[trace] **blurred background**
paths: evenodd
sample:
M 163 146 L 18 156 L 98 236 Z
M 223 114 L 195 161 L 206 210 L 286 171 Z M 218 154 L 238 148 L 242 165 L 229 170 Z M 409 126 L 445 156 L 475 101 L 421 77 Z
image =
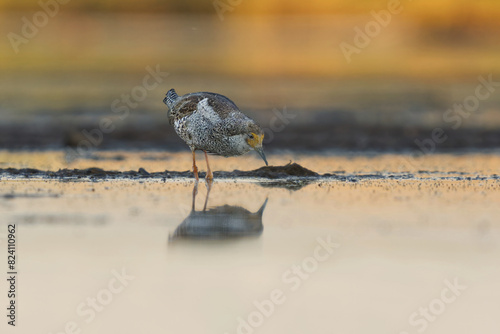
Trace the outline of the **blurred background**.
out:
M 139 149 L 184 150 L 185 146 L 168 125 L 163 98 L 168 89 L 175 88 L 179 94 L 197 91 L 211 91 L 224 94 L 273 133 L 267 144 L 268 151 L 288 150 L 308 152 L 347 151 L 406 151 L 419 149 L 414 140 L 429 138 L 433 129 L 441 126 L 449 139 L 436 147 L 436 152 L 492 149 L 500 146 L 500 94 L 494 92 L 479 104 L 476 112 L 455 122 L 446 122 L 443 116 L 447 110 L 474 93 L 480 76 L 500 82 L 500 2 L 493 0 L 350 1 L 346 0 L 215 0 L 186 1 L 182 0 L 104 1 L 0 0 L 0 26 L 3 36 L 0 43 L 0 149 L 59 149 L 78 146 L 85 137 L 82 132 L 98 128 L 103 118 L 112 122 L 113 130 L 103 136 L 94 149 Z M 144 80 L 151 70 L 159 70 L 158 85 L 144 89 Z M 346 44 L 356 49 L 346 57 Z M 384 24 L 377 23 L 375 16 L 385 18 Z M 392 7 L 398 12 L 384 17 Z M 360 38 L 359 31 L 370 34 Z

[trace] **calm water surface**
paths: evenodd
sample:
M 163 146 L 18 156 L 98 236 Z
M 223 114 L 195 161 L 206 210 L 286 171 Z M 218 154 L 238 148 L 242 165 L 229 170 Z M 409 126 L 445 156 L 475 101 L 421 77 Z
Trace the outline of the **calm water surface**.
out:
M 410 179 L 360 179 L 356 182 L 318 181 L 297 190 L 266 186 L 265 180 L 216 180 L 207 201 L 207 186 L 200 182 L 193 211 L 193 183 L 190 179 L 161 181 L 152 179 L 92 181 L 88 180 L 4 179 L 0 182 L 1 243 L 5 245 L 6 224 L 16 223 L 18 246 L 18 330 L 34 333 L 60 333 L 73 326 L 85 333 L 119 332 L 218 333 L 417 333 L 424 330 L 428 333 L 492 333 L 499 329 L 497 318 L 500 272 L 498 265 L 500 232 L 499 181 L 488 177 L 488 162 L 497 157 L 475 157 L 454 161 L 457 170 L 475 162 L 482 167 L 487 178 L 474 180 L 448 178 L 445 172 L 418 175 Z M 366 168 L 368 161 L 375 170 L 391 161 L 390 157 L 352 159 L 316 157 L 318 167 L 345 162 L 345 173 Z M 303 165 L 315 167 L 314 160 L 303 159 Z M 153 171 L 156 160 L 145 168 Z M 0 288 L 6 292 L 6 282 L 2 281 Z

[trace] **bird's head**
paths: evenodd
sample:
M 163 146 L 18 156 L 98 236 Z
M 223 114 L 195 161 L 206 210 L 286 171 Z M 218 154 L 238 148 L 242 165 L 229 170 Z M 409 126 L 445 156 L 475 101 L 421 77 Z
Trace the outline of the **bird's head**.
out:
M 268 163 L 266 157 L 264 153 L 262 144 L 263 144 L 264 137 L 264 133 L 262 129 L 258 126 L 254 124 L 251 124 L 254 126 L 249 126 L 248 130 L 246 133 L 246 143 L 260 155 L 266 164 L 267 167 Z

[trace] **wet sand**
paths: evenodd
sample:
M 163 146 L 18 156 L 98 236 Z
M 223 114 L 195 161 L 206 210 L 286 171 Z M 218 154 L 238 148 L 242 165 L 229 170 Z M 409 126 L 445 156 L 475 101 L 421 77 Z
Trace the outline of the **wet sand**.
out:
M 194 181 L 188 176 L 168 178 L 152 177 L 49 177 L 43 174 L 27 176 L 4 172 L 7 167 L 46 170 L 97 168 L 125 172 L 142 168 L 150 173 L 188 170 L 190 154 L 153 152 L 141 153 L 112 152 L 98 153 L 100 159 L 78 160 L 66 165 L 63 152 L 15 153 L 3 151 L 1 155 L 0 209 L 3 224 L 15 223 L 18 228 L 19 280 L 19 329 L 23 332 L 60 333 L 70 321 L 85 333 L 122 332 L 221 333 L 417 333 L 425 327 L 425 333 L 448 333 L 495 332 L 500 328 L 497 321 L 500 242 L 500 182 L 496 175 L 499 157 L 495 155 L 445 155 L 422 157 L 420 172 L 399 171 L 401 156 L 325 156 L 269 155 L 273 165 L 281 166 L 292 160 L 320 174 L 317 178 L 309 177 L 308 184 L 292 189 L 280 187 L 283 183 L 308 179 L 297 176 L 274 179 L 227 175 L 215 180 L 204 212 L 207 189 L 205 182 L 200 182 L 193 213 L 192 202 Z M 261 168 L 261 162 L 249 155 L 235 160 L 214 159 L 213 164 L 220 171 Z M 237 234 L 219 221 L 231 221 L 241 227 Z M 87 298 L 98 300 L 99 311 L 92 311 Z M 419 308 L 428 309 L 434 321 L 426 320 Z M 448 288 L 458 283 L 456 294 Z M 268 199 L 260 215 L 254 216 Z M 2 280 L 0 289 L 5 290 L 7 284 Z
M 270 154 L 268 159 L 271 166 L 284 166 L 291 162 L 296 163 L 319 174 L 353 174 L 357 175 L 375 173 L 412 173 L 426 175 L 437 174 L 448 175 L 462 175 L 470 177 L 483 176 L 494 177 L 500 173 L 500 156 L 499 152 L 486 153 L 421 155 L 417 157 L 412 155 L 388 153 L 380 154 L 375 152 L 362 154 L 347 152 L 334 154 L 314 154 L 292 153 Z M 191 153 L 185 148 L 183 152 L 147 151 L 98 151 L 77 159 L 72 159 L 73 155 L 61 150 L 45 151 L 18 151 L 0 150 L 0 169 L 4 170 L 9 168 L 18 169 L 28 168 L 46 171 L 56 172 L 61 169 L 78 169 L 99 168 L 103 170 L 123 172 L 132 171 L 138 172 L 141 168 L 150 173 L 170 171 L 175 172 L 185 172 L 188 178 L 192 162 Z M 253 151 L 244 156 L 227 158 L 216 156 L 210 156 L 210 161 L 214 171 L 230 172 L 235 170 L 250 171 L 263 167 L 262 159 Z M 203 154 L 197 152 L 197 161 L 200 171 L 205 171 L 205 164 Z

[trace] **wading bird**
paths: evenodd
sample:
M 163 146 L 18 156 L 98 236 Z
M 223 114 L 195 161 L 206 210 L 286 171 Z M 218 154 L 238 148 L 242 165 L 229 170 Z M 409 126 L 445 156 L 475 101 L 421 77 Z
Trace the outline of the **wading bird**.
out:
M 209 165 L 207 153 L 228 157 L 241 155 L 253 150 L 257 151 L 264 161 L 268 165 L 262 146 L 264 135 L 262 128 L 253 120 L 241 112 L 237 106 L 228 98 L 220 94 L 205 92 L 192 93 L 180 96 L 172 89 L 167 92 L 163 102 L 167 105 L 169 123 L 174 126 L 176 132 L 179 136 L 191 149 L 193 158 L 193 170 L 194 176 L 198 181 L 198 170 L 196 164 L 195 151 L 200 150 L 204 151 L 207 167 L 206 180 L 213 180 L 213 174 Z

